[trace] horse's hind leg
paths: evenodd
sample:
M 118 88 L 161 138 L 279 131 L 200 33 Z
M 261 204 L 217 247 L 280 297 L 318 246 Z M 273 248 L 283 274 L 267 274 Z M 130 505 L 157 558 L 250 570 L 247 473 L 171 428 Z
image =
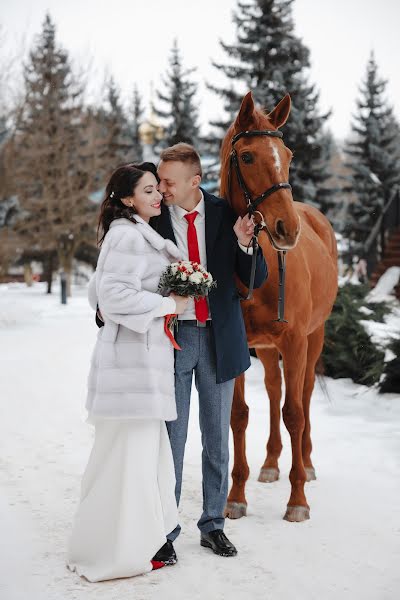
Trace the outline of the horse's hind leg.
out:
M 279 472 L 278 461 L 282 450 L 282 446 L 280 430 L 280 421 L 281 413 L 280 404 L 282 392 L 281 388 L 282 382 L 281 372 L 279 364 L 279 351 L 275 348 L 264 348 L 262 349 L 257 349 L 257 355 L 264 367 L 265 375 L 265 385 L 268 393 L 270 404 L 270 430 L 269 437 L 266 448 L 267 452 L 265 461 L 260 471 L 258 481 L 263 482 L 273 482 L 279 479 Z
M 305 424 L 302 440 L 302 448 L 303 462 L 306 473 L 307 481 L 316 480 L 315 470 L 311 460 L 312 445 L 311 438 L 310 413 L 310 402 L 315 380 L 315 370 L 316 364 L 322 351 L 324 340 L 324 324 L 308 336 L 307 362 L 304 382 L 303 395 L 303 405 Z
M 246 515 L 247 509 L 247 502 L 245 496 L 245 485 L 249 475 L 249 469 L 246 457 L 246 441 L 245 436 L 248 423 L 248 407 L 245 401 L 244 390 L 244 373 L 236 378 L 234 392 L 233 403 L 231 417 L 231 426 L 233 434 L 234 446 L 234 464 L 232 472 L 233 483 L 228 498 L 224 513 L 228 518 L 235 519 Z

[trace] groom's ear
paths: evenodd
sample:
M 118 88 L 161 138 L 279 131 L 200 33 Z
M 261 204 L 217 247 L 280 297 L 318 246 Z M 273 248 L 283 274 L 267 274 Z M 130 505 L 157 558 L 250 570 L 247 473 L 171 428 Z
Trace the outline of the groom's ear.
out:
M 199 187 L 199 186 L 201 182 L 201 176 L 199 175 L 194 175 L 192 179 L 192 188 Z

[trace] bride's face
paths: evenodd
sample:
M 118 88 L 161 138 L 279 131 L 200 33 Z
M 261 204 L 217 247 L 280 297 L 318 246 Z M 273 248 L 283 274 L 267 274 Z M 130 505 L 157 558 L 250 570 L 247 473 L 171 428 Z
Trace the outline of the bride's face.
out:
M 141 218 L 148 222 L 150 218 L 161 214 L 161 204 L 162 196 L 157 189 L 158 183 L 156 177 L 150 172 L 144 172 L 143 176 L 139 180 L 134 190 L 134 195 L 130 198 L 126 198 L 122 200 L 125 205 L 134 207 Z

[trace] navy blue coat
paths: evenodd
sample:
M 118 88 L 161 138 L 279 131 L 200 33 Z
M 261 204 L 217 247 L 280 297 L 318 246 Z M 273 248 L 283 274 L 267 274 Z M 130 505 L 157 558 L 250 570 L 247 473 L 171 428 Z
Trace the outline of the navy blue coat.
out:
M 207 268 L 217 282 L 217 287 L 210 291 L 209 298 L 215 354 L 217 384 L 234 378 L 247 369 L 250 365 L 250 359 L 243 317 L 240 305 L 240 299 L 235 282 L 236 273 L 245 286 L 249 287 L 252 257 L 239 248 L 233 226 L 237 218 L 227 202 L 202 190 L 205 203 L 205 229 L 207 264 Z M 163 205 L 161 216 L 151 219 L 150 223 L 157 232 L 176 243 L 168 208 Z M 254 288 L 260 287 L 267 278 L 267 266 L 260 248 L 258 249 Z

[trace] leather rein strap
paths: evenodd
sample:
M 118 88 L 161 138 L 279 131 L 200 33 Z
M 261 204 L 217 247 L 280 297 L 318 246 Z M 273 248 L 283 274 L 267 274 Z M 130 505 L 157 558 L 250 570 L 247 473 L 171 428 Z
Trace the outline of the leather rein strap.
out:
M 235 147 L 235 143 L 240 139 L 246 137 L 255 137 L 262 136 L 283 138 L 283 133 L 277 130 L 247 130 L 237 133 L 232 139 L 232 148 L 230 156 L 230 162 L 228 174 L 228 193 L 231 194 L 231 171 L 234 169 L 240 187 L 243 193 L 246 203 L 249 216 L 252 216 L 257 213 L 261 217 L 261 221 L 255 225 L 253 238 L 250 243 L 253 249 L 249 287 L 247 296 L 241 296 L 241 300 L 247 300 L 252 299 L 253 295 L 256 266 L 256 262 L 258 247 L 258 236 L 262 228 L 266 230 L 271 242 L 273 242 L 272 234 L 264 220 L 263 215 L 257 210 L 258 206 L 272 194 L 283 189 L 292 189 L 290 184 L 285 182 L 275 184 L 258 196 L 254 200 L 244 180 L 240 169 L 238 156 Z M 285 296 L 286 252 L 287 251 L 277 250 L 278 258 L 279 282 L 278 305 L 278 318 L 274 321 L 281 322 L 287 322 L 284 318 Z

